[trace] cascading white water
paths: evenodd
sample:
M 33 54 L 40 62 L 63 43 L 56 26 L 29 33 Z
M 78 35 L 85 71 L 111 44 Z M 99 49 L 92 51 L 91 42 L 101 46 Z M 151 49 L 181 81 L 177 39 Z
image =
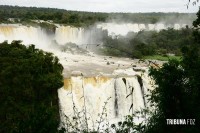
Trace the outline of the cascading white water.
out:
M 83 28 L 78 28 L 67 26 L 58 26 L 56 29 L 54 34 L 48 34 L 48 31 L 40 27 L 25 26 L 19 25 L 10 25 L 12 24 L 7 25 L 3 24 L 5 25 L 0 25 L 0 42 L 2 42 L 6 40 L 10 43 L 11 42 L 14 40 L 19 40 L 23 41 L 24 44 L 34 44 L 38 47 L 43 49 L 48 48 L 50 44 L 54 41 L 57 43 L 62 45 L 68 43 L 74 43 L 79 45 L 80 44 L 95 43 L 90 39 L 88 38 L 93 37 L 88 33 L 91 31 L 88 31 Z M 93 35 L 92 32 L 91 35 Z
M 50 34 L 44 29 L 40 27 L 24 26 L 21 25 L 3 24 L 0 25 L 0 42 L 4 42 L 2 41 L 7 40 L 10 42 L 13 40 L 22 40 L 24 44 L 34 44 L 40 48 L 46 48 L 53 42 L 51 41 L 57 42 L 57 43 L 62 45 L 70 42 L 73 43 L 80 45 L 85 44 L 100 44 L 102 41 L 102 39 L 105 34 L 107 35 L 104 31 L 107 30 L 109 36 L 121 35 L 124 36 L 129 32 L 138 32 L 142 30 L 154 30 L 158 31 L 162 29 L 165 29 L 169 27 L 172 27 L 176 29 L 180 29 L 186 25 L 175 24 L 171 26 L 167 26 L 161 23 L 157 24 L 147 24 L 127 23 L 123 24 L 109 23 L 101 23 L 88 28 L 79 28 L 68 26 L 63 26 L 57 25 L 57 29 L 56 27 L 55 32 L 56 33 Z
M 55 40 L 60 44 L 64 44 L 68 42 L 70 42 L 74 43 L 79 44 L 83 43 L 87 41 L 84 37 L 83 34 L 84 36 L 84 29 L 82 28 L 75 28 L 68 26 L 61 26 L 57 28 L 55 32 Z
M 5 25 L 7 24 L 0 24 L 0 42 L 7 40 L 9 43 L 14 40 L 19 40 L 23 41 L 24 44 L 34 44 L 40 48 L 46 48 L 42 46 L 50 47 L 48 46 L 53 42 L 55 42 L 61 45 L 63 45 L 67 43 L 74 43 L 78 45 L 87 44 L 96 44 L 100 43 L 101 40 L 99 36 L 102 36 L 99 30 L 95 28 L 79 28 L 68 26 L 63 26 L 57 25 L 57 27 L 54 34 L 49 34 L 46 30 L 40 27 L 24 26 L 23 25 L 11 24 Z
M 149 80 L 146 73 L 138 72 L 133 71 L 133 69 L 129 69 L 127 70 L 115 71 L 112 77 L 96 76 L 98 77 L 91 77 L 75 76 L 65 79 L 64 87 L 58 91 L 59 95 L 60 103 L 61 110 L 63 113 L 60 120 L 66 122 L 66 115 L 70 118 L 74 117 L 74 106 L 77 110 L 77 112 L 80 112 L 86 108 L 86 113 L 88 118 L 89 118 L 88 123 L 90 128 L 94 127 L 97 128 L 98 124 L 96 121 L 100 118 L 100 114 L 104 113 L 108 114 L 106 118 L 110 123 L 115 123 L 119 121 L 124 119 L 124 116 L 128 115 L 145 108 L 149 106 L 146 100 L 145 94 L 149 94 L 148 89 L 152 89 L 151 85 L 149 84 Z M 107 112 L 103 112 L 104 102 L 109 102 L 105 106 Z M 126 76 L 120 76 L 122 73 L 125 74 L 130 73 Z M 111 98 L 107 101 L 106 100 L 110 97 Z M 73 121 L 72 119 L 69 121 Z
M 40 48 L 44 49 L 48 46 L 45 44 L 50 44 L 50 42 L 49 38 L 51 38 L 43 29 L 30 26 L 29 27 L 25 26 L 13 25 L 0 25 L 0 42 L 2 42 L 6 40 L 10 43 L 11 42 L 14 40 L 22 40 L 24 44 L 36 44 L 40 45 Z
M 138 32 L 142 30 L 152 30 L 159 31 L 163 29 L 172 28 L 179 30 L 177 29 L 183 28 L 187 25 L 185 24 L 178 24 L 166 25 L 162 23 L 152 24 L 148 24 L 144 25 L 146 24 L 130 23 L 121 24 L 113 23 L 102 23 L 97 25 L 98 28 L 102 28 L 102 30 L 106 30 L 108 31 L 108 35 L 112 36 L 115 35 L 120 35 L 124 36 L 127 35 L 128 32 Z

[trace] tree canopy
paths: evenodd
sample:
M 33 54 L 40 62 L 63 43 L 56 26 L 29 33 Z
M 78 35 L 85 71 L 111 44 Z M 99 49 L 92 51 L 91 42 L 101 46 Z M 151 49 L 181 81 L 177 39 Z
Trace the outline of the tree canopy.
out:
M 115 38 L 108 36 L 104 37 L 104 46 L 103 51 L 105 54 L 117 56 L 123 56 L 135 58 L 141 58 L 145 56 L 154 55 L 161 55 L 165 56 L 168 54 L 173 54 L 177 56 L 182 56 L 181 49 L 184 45 L 185 46 L 189 45 L 190 43 L 194 42 L 193 37 L 193 30 L 187 27 L 179 30 L 176 30 L 172 28 L 165 29 L 158 32 L 156 31 L 140 31 L 137 33 L 130 33 L 126 36 L 119 36 Z
M 82 26 L 88 26 L 94 24 L 94 23 L 112 21 L 110 22 L 116 21 L 114 22 L 125 23 L 123 22 L 130 23 L 143 23 L 147 24 L 149 23 L 154 24 L 163 21 L 167 24 L 181 23 L 188 24 L 192 22 L 195 18 L 195 14 L 189 13 L 160 13 L 162 12 L 156 13 L 108 13 L 92 12 L 70 11 L 62 9 L 50 8 L 25 7 L 13 6 L 2 6 L 1 4 L 0 9 L 0 23 L 17 23 L 30 24 L 34 22 L 30 20 L 40 20 L 49 21 L 49 20 L 55 23 L 64 24 L 75 26 L 77 27 Z
M 163 65 L 163 67 L 159 69 L 151 68 L 150 74 L 155 81 L 156 87 L 152 92 L 151 98 L 150 102 L 156 105 L 156 109 L 153 115 L 150 120 L 148 127 L 149 128 L 148 132 L 156 133 L 157 132 L 161 132 L 172 133 L 170 132 L 178 133 L 182 132 L 187 133 L 196 132 L 194 133 L 200 132 L 200 100 L 200 68 L 200 40 L 199 36 L 200 34 L 199 29 L 200 22 L 199 18 L 200 10 L 197 14 L 198 18 L 195 22 L 194 20 L 193 42 L 188 45 L 183 47 L 182 50 L 183 56 L 181 61 L 173 60 L 169 60 L 169 62 Z M 195 125 L 184 125 L 186 126 L 180 125 L 167 125 L 166 119 L 195 119 Z
M 45 52 L 41 50 L 36 49 L 34 45 L 26 46 L 22 45 L 20 41 L 14 41 L 10 44 L 4 42 L 0 44 L 0 96 L 0 132 L 15 133 L 26 132 L 33 133 L 37 132 L 38 133 L 50 132 L 53 133 L 57 132 L 59 122 L 59 118 L 58 99 L 57 89 L 63 86 L 63 79 L 62 74 L 63 68 L 59 61 L 57 57 L 54 57 L 52 53 Z

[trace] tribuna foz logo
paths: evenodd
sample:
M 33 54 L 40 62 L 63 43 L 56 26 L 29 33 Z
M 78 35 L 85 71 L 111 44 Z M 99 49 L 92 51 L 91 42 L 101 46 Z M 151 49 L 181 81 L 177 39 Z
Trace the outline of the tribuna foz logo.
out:
M 195 125 L 195 119 L 166 119 L 167 125 Z

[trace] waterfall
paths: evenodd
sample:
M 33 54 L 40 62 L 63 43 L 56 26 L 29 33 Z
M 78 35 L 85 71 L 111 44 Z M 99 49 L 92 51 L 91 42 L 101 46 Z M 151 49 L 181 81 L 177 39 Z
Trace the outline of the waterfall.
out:
M 67 26 L 56 25 L 55 33 L 51 32 L 50 34 L 48 30 L 47 30 L 40 27 L 27 26 L 16 24 L 0 24 L 0 42 L 2 42 L 7 39 L 9 43 L 10 42 L 14 40 L 22 40 L 24 44 L 34 44 L 38 47 L 43 49 L 48 48 L 53 45 L 52 44 L 52 43 L 56 43 L 62 45 L 69 43 L 74 43 L 78 45 L 86 45 L 88 48 L 88 44 L 101 44 L 103 40 L 102 41 L 103 36 L 107 35 L 114 36 L 120 35 L 125 36 L 129 32 L 138 32 L 142 30 L 154 30 L 158 31 L 169 27 L 173 28 L 178 29 L 185 27 L 185 24 L 180 24 L 168 25 L 168 26 L 162 23 L 154 24 L 149 24 L 127 23 L 122 24 L 112 23 L 101 23 L 85 28 L 81 27 L 79 28 L 75 27 Z M 107 33 L 105 31 L 106 29 Z
M 60 44 L 64 44 L 68 42 L 77 43 L 75 44 L 80 44 L 85 41 L 87 40 L 83 40 L 86 38 L 83 37 L 84 31 L 84 29 L 82 28 L 76 28 L 68 26 L 61 26 L 57 28 L 56 27 L 55 36 L 55 40 Z
M 46 31 L 39 27 L 38 28 L 30 26 L 28 28 L 28 26 L 10 25 L 0 25 L 0 42 L 4 42 L 2 41 L 7 40 L 9 43 L 13 41 L 14 40 L 22 40 L 24 44 L 36 44 L 40 45 L 40 48 L 44 48 L 46 47 L 45 44 L 49 44 L 50 42 L 49 38 L 51 38 L 51 35 L 48 35 L 46 32 Z
M 115 98 L 114 107 L 115 113 L 115 117 L 118 117 L 118 102 L 117 89 L 117 83 L 115 79 L 114 86 L 114 92 L 115 96 L 114 100 Z
M 97 27 L 103 29 L 101 30 L 106 30 L 108 31 L 108 35 L 112 36 L 116 35 L 120 35 L 124 36 L 127 35 L 128 32 L 138 32 L 142 30 L 152 30 L 159 31 L 163 29 L 172 28 L 177 29 L 177 30 L 181 28 L 183 28 L 187 25 L 185 24 L 178 24 L 166 25 L 163 23 L 151 24 L 129 23 L 122 24 L 112 23 L 100 23 L 102 24 L 98 24 Z
M 140 83 L 141 93 L 143 97 L 144 105 L 145 108 L 146 106 L 146 102 L 144 89 L 143 84 L 142 78 L 138 75 L 137 74 L 137 78 L 139 85 Z
M 70 42 L 73 43 L 80 45 L 78 44 L 85 44 L 89 43 L 89 40 L 91 43 L 95 43 L 90 39 L 86 39 L 92 37 L 88 35 L 93 35 L 93 33 L 91 33 L 89 34 L 90 31 L 86 30 L 83 28 L 79 28 L 67 26 L 58 26 L 53 34 L 51 33 L 50 35 L 47 31 L 49 30 L 46 30 L 40 27 L 26 26 L 14 24 L 10 24 L 6 25 L 5 24 L 1 24 L 0 27 L 0 42 L 3 42 L 4 40 L 8 40 L 8 42 L 12 42 L 14 40 L 22 40 L 24 44 L 34 44 L 40 48 L 44 48 L 44 46 L 48 47 L 52 42 L 52 41 L 56 41 L 57 43 L 62 45 Z
M 72 117 L 74 113 L 74 106 L 80 113 L 84 108 L 84 103 L 87 108 L 87 115 L 90 119 L 88 123 L 90 128 L 93 127 L 97 128 L 98 124 L 99 123 L 95 123 L 99 118 L 103 111 L 104 103 L 110 97 L 111 97 L 105 106 L 106 110 L 106 119 L 111 123 L 115 123 L 119 121 L 124 119 L 124 116 L 133 114 L 134 112 L 139 111 L 146 108 L 146 101 L 144 95 L 149 93 L 148 89 L 152 90 L 152 86 L 148 83 L 149 79 L 145 75 L 140 77 L 141 72 L 133 72 L 132 75 L 126 76 L 122 76 L 118 75 L 113 77 L 113 76 L 109 77 L 103 76 L 92 77 L 74 76 L 64 79 L 64 87 L 59 90 L 60 107 L 63 112 L 66 116 Z M 63 116 L 61 120 L 66 120 Z

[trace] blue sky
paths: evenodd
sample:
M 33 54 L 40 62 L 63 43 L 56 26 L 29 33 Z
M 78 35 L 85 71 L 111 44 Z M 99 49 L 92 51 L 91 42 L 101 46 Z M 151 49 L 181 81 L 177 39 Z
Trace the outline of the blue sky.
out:
M 26 6 L 47 7 L 60 8 L 70 10 L 86 11 L 103 12 L 197 12 L 200 4 L 196 6 L 192 6 L 192 4 L 191 3 L 188 10 L 186 6 L 188 0 L 0 0 L 0 5 L 11 5 Z

